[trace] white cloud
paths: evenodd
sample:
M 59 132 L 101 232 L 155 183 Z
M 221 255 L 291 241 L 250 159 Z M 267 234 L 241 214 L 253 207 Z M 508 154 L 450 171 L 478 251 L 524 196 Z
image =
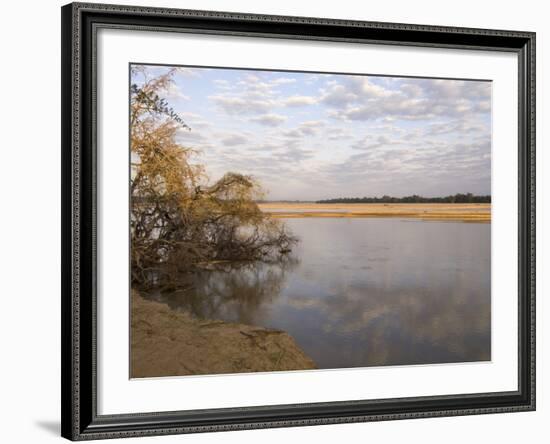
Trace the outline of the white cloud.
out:
M 282 100 L 281 103 L 283 106 L 292 107 L 298 107 L 302 106 L 313 105 L 317 103 L 318 99 L 314 97 L 308 96 L 291 96 Z
M 190 143 L 205 142 L 209 139 L 204 132 L 185 129 L 186 128 L 179 128 L 177 132 L 177 139 L 178 143 L 181 143 L 185 145 Z
M 349 129 L 342 128 L 338 127 L 334 127 L 330 126 L 326 131 L 328 140 L 334 141 L 338 140 L 339 141 L 352 138 L 352 136 Z
M 352 148 L 359 150 L 375 150 L 381 148 L 385 148 L 394 145 L 398 145 L 404 143 L 398 140 L 392 139 L 386 135 L 380 135 L 376 137 L 367 136 L 352 145 Z
M 337 83 L 332 85 L 329 90 L 321 90 L 321 100 L 324 104 L 338 108 L 344 107 L 352 103 L 358 99 L 358 96 L 350 91 L 343 85 Z
M 199 69 L 193 68 L 181 67 L 177 67 L 176 69 L 176 73 L 184 77 L 200 77 L 200 72 L 206 70 L 203 68 Z
M 181 89 L 174 83 L 170 83 L 166 89 L 163 94 L 163 97 L 167 99 L 169 103 L 175 101 L 186 101 L 190 100 L 189 96 L 183 93 Z
M 361 76 L 353 76 L 349 78 L 349 83 L 350 89 L 356 93 L 359 97 L 363 99 L 368 98 L 384 98 L 389 97 L 396 94 L 395 92 L 385 88 L 379 85 L 374 84 L 369 77 Z
M 304 121 L 297 127 L 293 129 L 285 131 L 282 134 L 287 137 L 298 138 L 309 136 L 313 136 L 317 134 L 321 128 L 325 126 L 325 123 L 322 121 Z
M 201 115 L 192 112 L 186 111 L 179 111 L 178 113 L 180 117 L 182 117 L 186 124 L 193 130 L 204 130 L 211 127 L 211 123 L 207 120 Z
M 276 114 L 265 114 L 257 117 L 250 118 L 249 120 L 258 124 L 266 126 L 275 127 L 280 125 L 286 121 L 287 117 L 282 115 Z
M 232 146 L 241 145 L 245 144 L 248 140 L 248 138 L 241 134 L 230 134 L 220 139 L 222 140 L 220 141 L 226 146 Z
M 321 100 L 333 109 L 329 114 L 334 118 L 351 121 L 385 120 L 389 121 L 397 119 L 406 120 L 425 120 L 446 117 L 451 118 L 470 114 L 487 112 L 490 108 L 490 95 L 491 87 L 490 83 L 452 80 L 414 79 L 387 79 L 385 86 L 378 85 L 366 77 L 353 76 L 344 78 L 339 81 L 332 81 L 327 84 L 328 88 L 321 90 Z
M 232 115 L 245 113 L 252 114 L 269 111 L 273 104 L 271 100 L 252 99 L 249 97 L 235 97 L 218 95 L 216 96 L 209 96 L 208 98 L 213 101 L 224 111 L 228 114 Z
M 269 83 L 273 85 L 278 85 L 294 83 L 296 82 L 296 79 L 294 78 L 282 77 L 283 78 L 279 78 L 271 80 Z

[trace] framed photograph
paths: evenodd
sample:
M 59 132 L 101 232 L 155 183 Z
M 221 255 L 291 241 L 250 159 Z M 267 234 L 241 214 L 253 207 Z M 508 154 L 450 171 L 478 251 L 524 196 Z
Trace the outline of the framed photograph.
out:
M 535 410 L 535 33 L 526 32 L 74 3 L 62 7 L 62 436 L 78 440 Z

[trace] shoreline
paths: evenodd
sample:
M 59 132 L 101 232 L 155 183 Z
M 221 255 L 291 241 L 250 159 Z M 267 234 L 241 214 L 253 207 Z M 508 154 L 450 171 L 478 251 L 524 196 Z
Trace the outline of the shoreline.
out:
M 274 218 L 378 218 L 392 217 L 413 218 L 429 221 L 452 221 L 482 223 L 491 223 L 491 204 L 408 204 L 404 203 L 390 204 L 345 204 L 285 203 L 259 203 L 259 208 L 265 213 Z
M 132 289 L 131 310 L 131 321 L 130 378 L 137 378 L 171 376 L 204 375 L 317 369 L 314 361 L 306 355 L 289 334 L 283 331 L 256 326 L 215 320 L 196 319 L 188 313 L 170 309 L 166 304 L 145 299 L 136 291 Z

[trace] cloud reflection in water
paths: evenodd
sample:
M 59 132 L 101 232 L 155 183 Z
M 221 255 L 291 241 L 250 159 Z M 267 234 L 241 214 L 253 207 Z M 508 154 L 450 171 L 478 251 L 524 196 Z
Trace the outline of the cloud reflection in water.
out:
M 333 368 L 481 361 L 491 360 L 490 224 L 473 224 L 449 222 L 428 222 L 392 219 L 316 219 L 287 219 L 289 226 L 301 239 L 294 258 L 281 264 L 255 265 L 224 272 L 205 272 L 192 276 L 189 290 L 173 293 L 148 295 L 168 303 L 172 308 L 186 310 L 201 318 L 220 319 L 285 330 L 294 337 L 303 350 L 322 368 Z

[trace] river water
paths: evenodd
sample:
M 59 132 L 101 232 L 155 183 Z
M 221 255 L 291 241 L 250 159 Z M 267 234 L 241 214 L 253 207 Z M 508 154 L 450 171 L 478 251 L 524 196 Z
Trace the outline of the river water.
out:
M 194 278 L 190 290 L 148 295 L 169 304 L 175 310 L 185 310 L 200 318 L 219 319 L 283 330 L 290 334 L 320 368 L 336 368 L 482 361 L 491 360 L 491 301 L 490 224 L 453 222 L 423 221 L 416 219 L 382 218 L 300 218 L 283 220 L 300 240 L 291 257 L 283 263 L 267 265 L 263 264 L 222 272 L 216 271 L 198 273 Z

